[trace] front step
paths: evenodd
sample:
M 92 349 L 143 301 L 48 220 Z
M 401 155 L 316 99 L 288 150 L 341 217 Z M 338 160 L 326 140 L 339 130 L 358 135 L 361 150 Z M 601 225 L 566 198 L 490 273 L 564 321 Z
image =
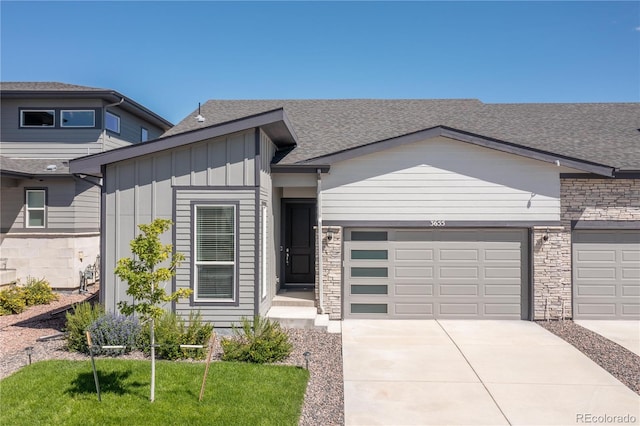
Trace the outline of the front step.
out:
M 302 307 L 315 307 L 315 303 L 314 298 L 315 294 L 311 291 L 281 291 L 272 299 L 272 306 L 281 306 Z
M 268 318 L 277 322 L 284 328 L 311 329 L 315 329 L 315 322 L 317 314 L 317 310 L 315 307 L 301 306 L 272 306 L 267 315 Z

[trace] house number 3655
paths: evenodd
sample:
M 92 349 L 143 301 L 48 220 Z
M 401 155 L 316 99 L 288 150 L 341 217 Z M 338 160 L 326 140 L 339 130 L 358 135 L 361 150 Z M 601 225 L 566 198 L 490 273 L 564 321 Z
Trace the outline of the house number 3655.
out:
M 431 220 L 431 226 L 434 227 L 442 227 L 446 226 L 446 224 L 444 220 Z

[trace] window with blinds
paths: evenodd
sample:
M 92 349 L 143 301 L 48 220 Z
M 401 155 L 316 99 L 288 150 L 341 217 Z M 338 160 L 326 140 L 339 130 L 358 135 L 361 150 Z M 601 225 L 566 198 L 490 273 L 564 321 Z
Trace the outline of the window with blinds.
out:
M 194 252 L 195 272 L 195 301 L 234 301 L 236 249 L 235 244 L 236 225 L 235 214 L 235 206 L 231 205 L 195 206 L 195 248 Z

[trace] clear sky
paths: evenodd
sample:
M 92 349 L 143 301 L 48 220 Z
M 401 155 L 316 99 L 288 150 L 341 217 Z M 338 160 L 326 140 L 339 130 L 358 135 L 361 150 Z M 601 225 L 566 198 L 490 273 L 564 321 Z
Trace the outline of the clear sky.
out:
M 640 102 L 640 2 L 260 2 L 54 2 L 1 2 L 0 76 L 2 81 L 54 81 L 115 89 L 176 123 L 208 99 L 323 98 L 477 98 L 486 103 L 525 102 Z

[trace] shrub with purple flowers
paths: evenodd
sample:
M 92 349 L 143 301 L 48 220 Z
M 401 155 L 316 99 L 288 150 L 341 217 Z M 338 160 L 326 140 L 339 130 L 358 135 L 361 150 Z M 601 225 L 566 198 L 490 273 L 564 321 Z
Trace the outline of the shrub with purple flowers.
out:
M 141 329 L 138 319 L 132 316 L 126 316 L 112 313 L 108 313 L 93 322 L 88 328 L 91 335 L 94 346 L 94 353 L 98 354 L 114 356 L 129 352 L 134 348 L 139 337 Z M 100 346 L 125 346 L 125 349 L 101 349 Z

